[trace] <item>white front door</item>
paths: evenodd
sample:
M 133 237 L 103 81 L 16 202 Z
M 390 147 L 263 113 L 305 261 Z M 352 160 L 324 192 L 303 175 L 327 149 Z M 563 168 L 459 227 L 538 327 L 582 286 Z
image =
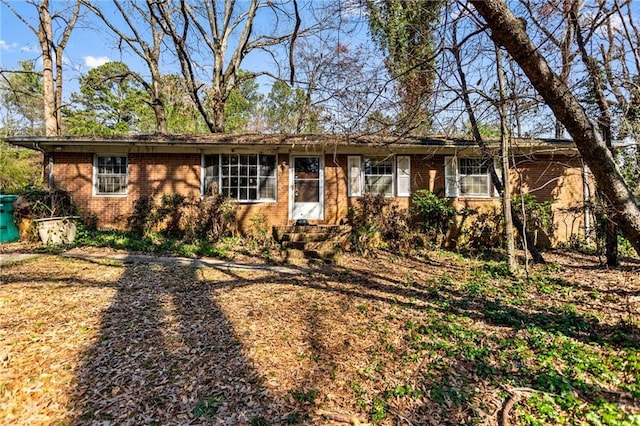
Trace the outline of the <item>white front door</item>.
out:
M 292 156 L 290 164 L 292 165 L 290 169 L 290 220 L 302 219 L 313 220 L 324 220 L 324 174 L 322 156 Z

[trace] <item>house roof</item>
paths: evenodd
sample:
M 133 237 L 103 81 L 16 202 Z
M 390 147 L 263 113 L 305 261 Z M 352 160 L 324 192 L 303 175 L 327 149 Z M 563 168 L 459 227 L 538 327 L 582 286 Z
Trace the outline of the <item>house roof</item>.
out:
M 344 153 L 355 153 L 372 150 L 402 153 L 418 153 L 422 152 L 447 154 L 462 151 L 478 151 L 477 145 L 473 139 L 441 136 L 404 136 L 400 137 L 373 135 L 330 135 L 234 134 L 184 134 L 176 135 L 151 134 L 113 137 L 79 136 L 58 136 L 54 137 L 34 136 L 21 136 L 4 138 L 5 142 L 26 148 L 40 150 L 46 152 L 94 152 L 113 151 L 136 152 L 196 152 L 200 153 L 225 149 L 240 150 L 274 150 L 278 152 L 317 151 Z M 510 141 L 514 152 L 529 153 L 549 153 L 576 154 L 577 150 L 573 141 L 566 139 L 544 139 L 521 138 Z M 498 139 L 488 139 L 486 142 L 489 147 L 497 150 L 500 144 Z

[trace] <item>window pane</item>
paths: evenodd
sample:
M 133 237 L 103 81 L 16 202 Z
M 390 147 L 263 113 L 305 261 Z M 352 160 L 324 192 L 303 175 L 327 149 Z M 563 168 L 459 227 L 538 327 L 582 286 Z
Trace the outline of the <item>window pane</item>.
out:
M 275 198 L 275 189 L 276 157 L 272 155 L 261 156 L 256 154 L 225 154 L 220 155 L 221 173 L 220 180 L 223 194 L 229 197 L 242 201 L 253 201 L 258 200 L 258 195 L 271 199 Z M 270 178 L 273 177 L 273 183 L 268 183 L 264 190 L 259 187 L 259 183 L 262 184 L 260 177 Z
M 370 193 L 388 196 L 393 195 L 393 157 L 364 157 L 363 161 L 365 178 L 365 191 Z
M 127 188 L 127 157 L 121 156 L 99 156 L 96 160 L 96 194 L 126 194 Z
M 264 177 L 260 179 L 260 187 L 259 189 L 260 199 L 276 199 L 275 185 L 276 179 L 268 177 Z
M 315 157 L 298 157 L 294 159 L 294 165 L 295 175 L 297 179 L 319 179 L 320 163 L 319 158 Z
M 319 182 L 318 180 L 297 180 L 295 184 L 295 202 L 319 202 L 320 197 Z

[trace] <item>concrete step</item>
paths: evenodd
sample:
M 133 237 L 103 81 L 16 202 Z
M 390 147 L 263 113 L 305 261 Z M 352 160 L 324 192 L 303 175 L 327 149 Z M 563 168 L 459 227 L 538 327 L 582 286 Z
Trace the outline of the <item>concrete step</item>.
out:
M 308 225 L 304 226 L 286 226 L 273 228 L 273 237 L 279 242 L 281 242 L 286 251 L 286 261 L 291 264 L 302 265 L 306 263 L 310 259 L 320 260 L 326 263 L 333 263 L 338 255 L 342 253 L 342 249 L 348 242 L 351 229 L 349 226 L 335 225 Z
M 287 249 L 286 252 L 286 262 L 290 264 L 295 265 L 303 266 L 308 264 L 308 259 L 305 254 L 303 250 L 295 249 Z
M 316 251 L 332 250 L 341 245 L 334 241 L 283 241 L 282 244 L 283 247 L 288 249 L 309 250 L 318 250 Z
M 310 241 L 318 241 L 327 240 L 349 234 L 351 227 L 342 225 L 317 225 L 297 226 L 287 226 L 273 227 L 272 233 L 275 240 L 280 242 L 285 240 L 294 241 L 299 241 L 303 240 Z

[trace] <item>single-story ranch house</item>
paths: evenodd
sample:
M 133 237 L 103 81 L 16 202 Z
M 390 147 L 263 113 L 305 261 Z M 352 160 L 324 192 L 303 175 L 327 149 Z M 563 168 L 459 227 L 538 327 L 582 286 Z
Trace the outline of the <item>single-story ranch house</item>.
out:
M 264 214 L 272 225 L 288 225 L 301 218 L 319 224 L 337 224 L 346 219 L 349 207 L 357 204 L 358 197 L 367 192 L 385 195 L 402 207 L 409 207 L 412 192 L 422 189 L 450 197 L 457 208 L 499 208 L 499 197 L 492 185 L 487 166 L 481 161 L 479 150 L 473 140 L 435 137 L 405 137 L 401 138 L 334 135 L 219 135 L 142 135 L 111 138 L 95 137 L 13 137 L 5 139 L 8 143 L 44 152 L 45 181 L 52 188 L 67 190 L 85 212 L 97 215 L 99 227 L 123 228 L 136 200 L 142 196 L 151 195 L 159 199 L 161 195 L 177 193 L 197 198 L 213 189 L 237 201 L 238 220 L 241 230 L 255 214 Z M 582 208 L 589 196 L 589 178 L 572 141 L 553 139 L 517 139 L 512 141 L 512 168 L 509 177 L 515 196 L 522 192 L 535 194 L 540 202 L 553 199 L 554 241 L 566 241 L 573 236 L 584 236 L 585 218 Z M 497 149 L 497 141 L 489 143 Z

